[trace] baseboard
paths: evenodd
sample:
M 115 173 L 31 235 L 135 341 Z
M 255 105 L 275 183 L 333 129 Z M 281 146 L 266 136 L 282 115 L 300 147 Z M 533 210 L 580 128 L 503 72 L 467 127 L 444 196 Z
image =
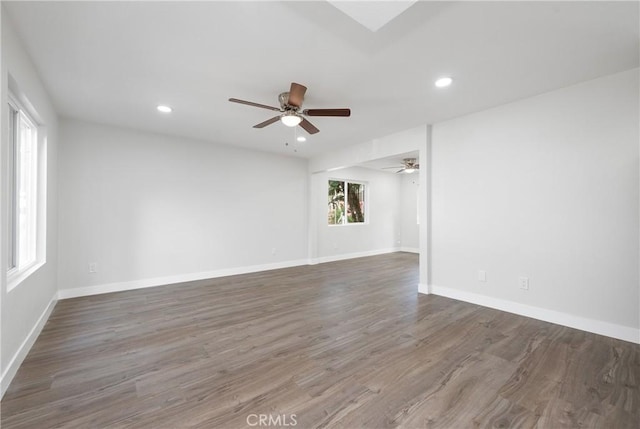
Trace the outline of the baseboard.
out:
M 427 295 L 431 293 L 429 285 L 421 283 L 419 283 L 418 288 L 418 293 L 425 294 Z
M 58 291 L 58 299 L 65 299 L 116 292 L 173 284 L 236 275 L 307 265 L 312 265 L 323 263 L 391 253 L 401 250 L 398 248 L 388 248 L 370 251 L 342 254 L 306 260 L 298 260 L 275 263 L 225 269 L 203 272 L 161 277 L 142 279 L 131 281 L 110 283 L 85 287 L 62 289 Z
M 400 247 L 398 250 L 402 252 L 414 253 L 419 254 L 420 252 L 419 248 L 407 247 Z
M 308 260 L 295 260 L 275 263 L 233 268 L 202 272 L 160 277 L 143 279 L 131 281 L 111 283 L 77 288 L 63 289 L 59 290 L 58 295 L 58 299 L 64 299 L 131 290 L 165 285 L 223 277 L 292 267 L 304 265 L 308 265 Z
M 35 324 L 10 361 L 5 370 L 2 374 L 0 380 L 0 399 L 2 398 L 16 374 L 20 366 L 26 357 L 42 330 L 53 310 L 57 301 L 55 294 Z
M 640 329 L 633 328 L 602 321 L 582 317 L 556 311 L 487 296 L 436 285 L 429 285 L 424 292 L 419 289 L 427 285 L 420 285 L 418 290 L 422 293 L 429 293 L 479 305 L 564 326 L 580 330 L 610 337 L 634 343 L 640 344 Z
M 386 248 L 384 249 L 380 249 L 368 251 L 360 252 L 349 253 L 327 256 L 315 258 L 309 260 L 309 265 L 313 265 L 323 263 L 332 262 L 363 257 L 373 256 L 397 252 L 400 251 L 400 248 Z

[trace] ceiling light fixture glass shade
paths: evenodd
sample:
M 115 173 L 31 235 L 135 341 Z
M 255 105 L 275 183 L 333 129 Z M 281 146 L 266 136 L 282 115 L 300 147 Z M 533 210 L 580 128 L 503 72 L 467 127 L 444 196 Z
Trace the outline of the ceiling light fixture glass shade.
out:
M 405 168 L 404 172 L 409 174 L 414 172 L 416 170 L 413 168 Z
M 298 142 L 305 142 L 306 140 L 307 139 L 303 136 L 298 136 L 297 139 Z
M 157 108 L 157 110 L 163 113 L 171 113 L 173 109 L 171 107 L 164 105 L 158 105 Z
M 299 125 L 302 120 L 302 118 L 296 114 L 294 113 L 288 113 L 281 116 L 281 121 L 285 126 L 292 127 Z

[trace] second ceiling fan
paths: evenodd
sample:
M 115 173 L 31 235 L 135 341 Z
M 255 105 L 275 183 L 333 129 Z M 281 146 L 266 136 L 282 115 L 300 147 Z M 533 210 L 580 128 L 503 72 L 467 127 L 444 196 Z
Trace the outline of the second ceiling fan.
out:
M 234 98 L 230 98 L 229 101 L 279 112 L 279 114 L 261 123 L 254 125 L 254 128 L 263 128 L 280 120 L 285 126 L 294 127 L 299 125 L 310 134 L 318 133 L 319 129 L 306 119 L 305 116 L 314 117 L 314 116 L 335 117 L 350 117 L 350 108 L 317 109 L 302 109 L 302 105 L 307 88 L 303 85 L 296 83 L 292 83 L 289 92 L 283 92 L 278 97 L 280 108 Z
M 395 173 L 407 173 L 409 174 L 415 171 L 420 169 L 420 165 L 417 162 L 417 158 L 404 158 L 402 162 L 402 166 L 385 167 L 382 169 L 390 169 L 401 168 Z

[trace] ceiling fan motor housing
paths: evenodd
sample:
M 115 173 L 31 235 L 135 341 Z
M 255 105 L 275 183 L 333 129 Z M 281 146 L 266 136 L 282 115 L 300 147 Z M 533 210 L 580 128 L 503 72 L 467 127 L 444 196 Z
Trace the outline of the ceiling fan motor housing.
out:
M 288 104 L 289 98 L 289 92 L 284 92 L 280 94 L 279 94 L 278 98 L 280 105 L 281 109 L 285 111 L 292 111 L 297 112 L 299 108 L 300 107 L 293 106 Z
M 403 160 L 406 168 L 417 168 L 416 159 L 417 158 L 406 158 Z

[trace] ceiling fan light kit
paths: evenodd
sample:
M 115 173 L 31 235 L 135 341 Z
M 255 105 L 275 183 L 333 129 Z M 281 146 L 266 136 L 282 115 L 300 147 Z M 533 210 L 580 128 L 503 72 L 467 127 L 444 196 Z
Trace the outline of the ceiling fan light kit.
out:
M 284 113 L 280 118 L 281 121 L 285 126 L 290 127 L 294 127 L 298 125 L 302 122 L 302 117 L 294 113 Z
M 303 85 L 293 82 L 291 84 L 289 92 L 282 92 L 278 97 L 280 108 L 234 98 L 228 100 L 232 102 L 279 112 L 279 115 L 258 124 L 254 125 L 254 128 L 263 128 L 280 120 L 285 126 L 294 127 L 299 125 L 310 134 L 318 133 L 319 129 L 306 119 L 305 116 L 344 117 L 349 117 L 351 112 L 349 108 L 325 109 L 302 109 L 302 105 L 307 88 Z

